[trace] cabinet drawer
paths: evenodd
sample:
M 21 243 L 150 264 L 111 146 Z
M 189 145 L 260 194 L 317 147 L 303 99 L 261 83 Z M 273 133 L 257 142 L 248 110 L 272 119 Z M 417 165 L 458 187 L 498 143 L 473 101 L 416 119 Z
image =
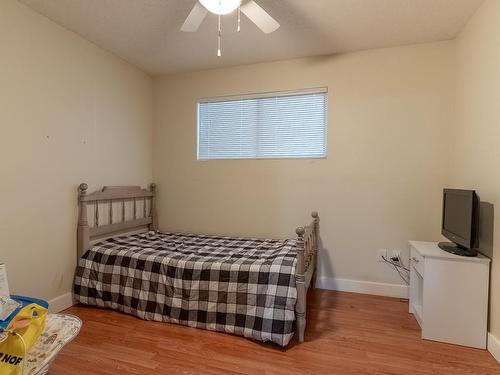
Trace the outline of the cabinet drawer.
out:
M 412 248 L 411 250 L 410 263 L 421 276 L 424 276 L 424 259 L 416 250 Z

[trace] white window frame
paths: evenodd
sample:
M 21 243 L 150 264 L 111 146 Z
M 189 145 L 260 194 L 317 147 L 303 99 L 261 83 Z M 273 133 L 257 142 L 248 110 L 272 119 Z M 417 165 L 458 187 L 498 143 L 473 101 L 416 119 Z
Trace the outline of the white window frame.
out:
M 230 96 L 224 96 L 198 99 L 196 103 L 196 140 L 196 153 L 197 161 L 236 160 L 264 160 L 297 159 L 326 159 L 328 154 L 328 91 L 328 87 L 318 87 L 314 88 L 291 90 L 277 91 Z M 224 101 L 234 101 L 248 99 L 253 99 L 290 96 L 299 95 L 306 95 L 309 94 L 325 94 L 325 106 L 324 110 L 325 114 L 324 152 L 324 155 L 320 156 L 304 156 L 264 157 L 238 157 L 230 158 L 226 157 L 214 158 L 200 158 L 200 104 L 207 103 L 212 103 Z

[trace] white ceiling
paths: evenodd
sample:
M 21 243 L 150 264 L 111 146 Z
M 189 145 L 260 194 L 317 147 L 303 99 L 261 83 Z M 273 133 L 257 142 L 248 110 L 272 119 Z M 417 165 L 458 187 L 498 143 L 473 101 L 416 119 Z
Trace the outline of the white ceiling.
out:
M 179 29 L 197 0 L 19 0 L 40 13 L 151 74 L 160 74 L 277 60 L 314 55 L 322 55 L 357 50 L 453 39 L 484 0 L 255 0 L 281 24 L 280 28 L 272 34 L 264 34 L 242 14 L 242 31 L 238 34 L 236 30 L 236 17 L 234 13 L 223 17 L 222 57 L 216 58 L 216 16 L 210 13 L 196 33 L 182 33 Z

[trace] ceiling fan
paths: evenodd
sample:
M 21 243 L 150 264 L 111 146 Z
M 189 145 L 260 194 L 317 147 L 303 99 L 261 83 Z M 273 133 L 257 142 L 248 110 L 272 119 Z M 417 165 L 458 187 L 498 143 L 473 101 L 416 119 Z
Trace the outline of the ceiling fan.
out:
M 209 12 L 218 15 L 218 24 L 217 43 L 218 45 L 217 56 L 221 57 L 221 16 L 226 15 L 237 10 L 237 31 L 240 31 L 241 12 L 247 16 L 252 22 L 266 34 L 271 33 L 279 28 L 280 24 L 253 0 L 246 1 L 244 0 L 198 0 L 180 29 L 184 32 L 196 32 Z

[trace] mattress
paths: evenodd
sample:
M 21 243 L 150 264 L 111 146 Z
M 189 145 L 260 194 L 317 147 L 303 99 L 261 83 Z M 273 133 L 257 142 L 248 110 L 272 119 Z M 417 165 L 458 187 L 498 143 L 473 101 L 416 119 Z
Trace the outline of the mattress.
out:
M 264 342 L 272 342 L 284 347 L 289 343 L 294 334 L 295 308 L 297 297 L 295 282 L 296 256 L 296 240 L 280 240 L 224 237 L 202 235 L 150 232 L 143 234 L 111 238 L 95 245 L 79 259 L 74 286 L 75 299 L 83 304 L 108 308 L 131 314 L 143 319 L 168 322 L 238 335 Z

